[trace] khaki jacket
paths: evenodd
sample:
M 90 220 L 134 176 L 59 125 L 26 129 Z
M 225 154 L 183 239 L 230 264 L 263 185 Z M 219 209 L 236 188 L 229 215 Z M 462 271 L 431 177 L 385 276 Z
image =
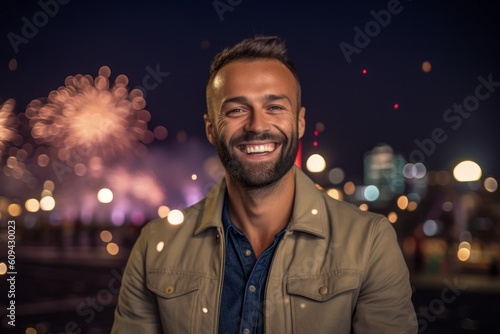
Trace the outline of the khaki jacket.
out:
M 415 313 L 412 305 L 408 271 L 398 245 L 394 229 L 384 216 L 361 211 L 354 206 L 331 198 L 319 190 L 303 172 L 296 168 L 296 191 L 292 218 L 281 241 L 277 246 L 268 277 L 265 295 L 264 327 L 265 333 L 285 334 L 290 333 L 335 333 L 339 334 L 360 333 L 417 333 Z M 145 226 L 132 251 L 124 273 L 112 333 L 217 333 L 223 277 L 225 246 L 221 216 L 226 183 L 222 181 L 210 191 L 205 199 L 184 211 L 184 222 L 179 225 L 170 225 L 165 218 L 154 220 Z

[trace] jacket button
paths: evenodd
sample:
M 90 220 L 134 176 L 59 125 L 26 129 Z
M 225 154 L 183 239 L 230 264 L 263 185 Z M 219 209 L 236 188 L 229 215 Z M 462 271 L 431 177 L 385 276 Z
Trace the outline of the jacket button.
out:
M 318 291 L 319 291 L 319 294 L 324 295 L 326 295 L 328 292 L 328 288 L 325 286 L 321 286 L 323 287 L 320 287 Z
M 165 291 L 167 294 L 172 294 L 174 292 L 174 288 L 171 286 L 170 286 L 166 288 Z

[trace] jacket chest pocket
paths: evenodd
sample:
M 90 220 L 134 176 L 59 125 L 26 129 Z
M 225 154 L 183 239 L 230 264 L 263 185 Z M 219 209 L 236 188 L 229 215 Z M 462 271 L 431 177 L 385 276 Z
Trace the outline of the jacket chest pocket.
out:
M 359 290 L 362 272 L 350 270 L 340 270 L 334 272 L 317 275 L 308 275 L 288 278 L 286 287 L 290 300 L 293 333 L 330 333 L 334 327 L 339 333 L 350 333 L 351 329 L 351 325 L 352 313 Z
M 203 275 L 199 273 L 172 271 L 152 271 L 148 272 L 147 288 L 157 296 L 157 300 L 160 317 L 164 333 L 198 333 L 197 326 L 198 322 L 195 310 L 197 304 L 198 294 L 202 281 Z

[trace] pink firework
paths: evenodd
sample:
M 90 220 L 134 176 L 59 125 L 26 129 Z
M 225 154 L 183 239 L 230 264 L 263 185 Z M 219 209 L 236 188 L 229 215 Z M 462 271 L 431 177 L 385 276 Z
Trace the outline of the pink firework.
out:
M 7 144 L 14 139 L 15 133 L 15 116 L 13 112 L 15 106 L 15 102 L 13 99 L 9 99 L 0 105 L 0 158 L 4 154 L 7 148 Z
M 150 118 L 150 113 L 145 110 L 146 102 L 141 91 L 137 89 L 128 92 L 128 79 L 124 74 L 117 76 L 111 88 L 109 78 L 111 72 L 108 66 L 100 67 L 99 74 L 95 79 L 88 75 L 78 75 L 66 77 L 65 85 L 51 92 L 47 98 L 33 100 L 26 109 L 26 114 L 29 119 L 32 130 L 32 135 L 38 143 L 49 144 L 61 160 L 76 162 L 92 156 L 98 156 L 104 159 L 115 157 L 122 154 L 136 152 L 144 147 L 141 142 L 147 130 L 147 123 Z

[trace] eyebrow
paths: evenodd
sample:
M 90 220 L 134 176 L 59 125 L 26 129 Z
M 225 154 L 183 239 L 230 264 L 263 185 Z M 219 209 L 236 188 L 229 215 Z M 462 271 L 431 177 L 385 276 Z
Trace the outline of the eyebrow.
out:
M 272 102 L 280 100 L 287 100 L 291 106 L 292 104 L 290 99 L 288 96 L 284 95 L 269 94 L 264 96 L 262 100 L 266 102 Z M 237 97 L 232 97 L 227 99 L 223 101 L 222 106 L 223 106 L 230 103 L 239 103 L 248 105 L 249 103 L 248 99 L 246 97 L 242 96 L 235 96 Z

